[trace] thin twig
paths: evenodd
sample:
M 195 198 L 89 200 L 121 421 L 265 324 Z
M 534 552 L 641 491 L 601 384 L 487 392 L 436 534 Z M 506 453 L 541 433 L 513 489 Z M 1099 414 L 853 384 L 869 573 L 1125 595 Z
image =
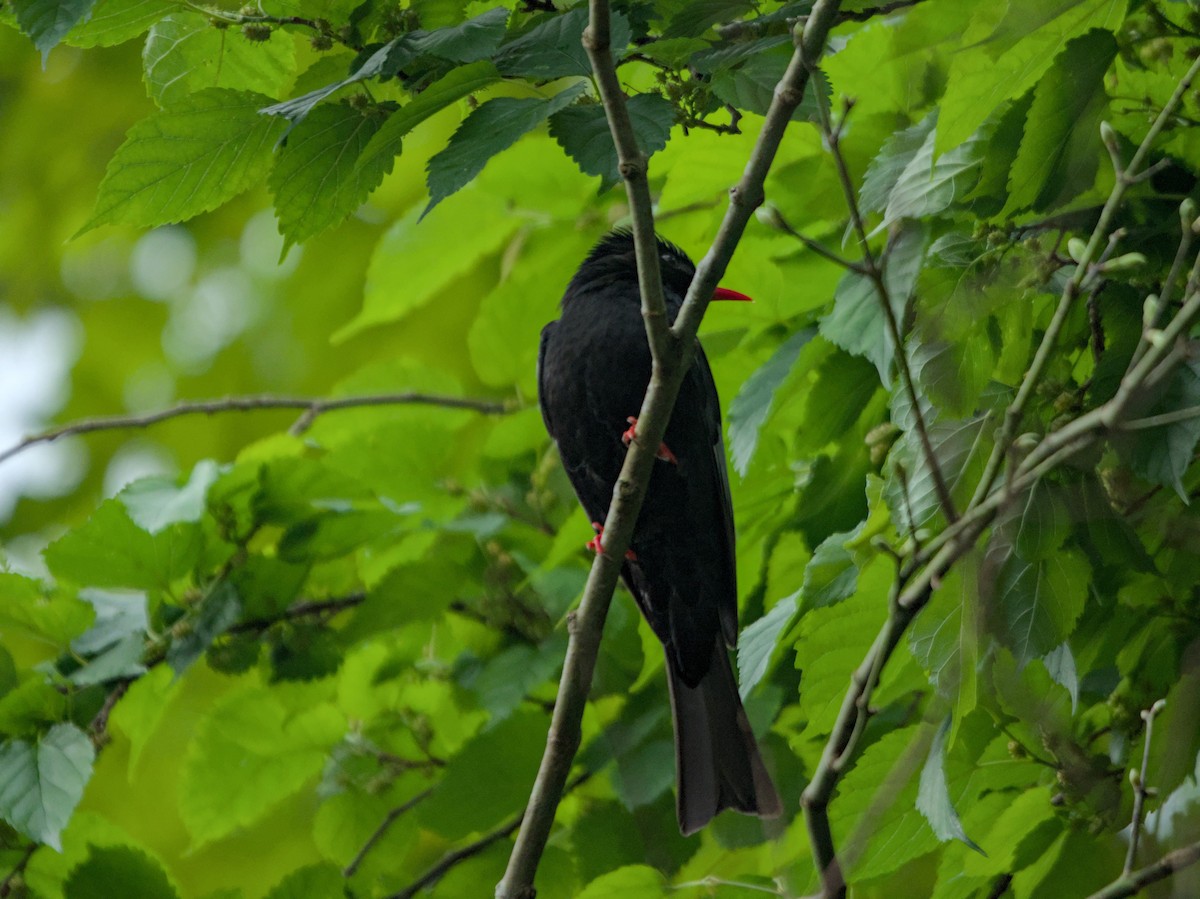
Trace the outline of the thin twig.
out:
M 303 410 L 304 414 L 292 427 L 292 433 L 299 434 L 308 428 L 316 417 L 331 411 L 370 406 L 418 404 L 470 410 L 488 414 L 504 414 L 514 411 L 516 403 L 411 392 L 389 394 L 320 398 L 267 395 L 234 396 L 211 400 L 186 401 L 156 412 L 134 415 L 118 415 L 84 419 L 29 436 L 0 454 L 0 464 L 37 444 L 51 443 L 61 438 L 99 431 L 141 429 L 172 419 L 192 415 L 269 410 Z
M 89 724 L 88 731 L 93 744 L 98 748 L 107 741 L 107 728 L 110 715 L 115 706 L 125 694 L 134 681 L 135 677 L 128 677 L 120 680 L 115 684 L 106 697 L 101 707 Z
M 1166 879 L 1175 873 L 1200 861 L 1200 841 L 1171 852 L 1153 864 L 1120 878 L 1102 889 L 1092 894 L 1087 899 L 1124 899 L 1135 895 L 1150 884 Z
M 21 857 L 0 883 L 0 899 L 9 896 L 17 884 L 35 851 L 39 848 L 39 844 L 35 842 L 26 847 Z
M 389 811 L 377 829 L 373 832 L 343 871 L 343 875 L 348 878 L 354 875 L 369 853 L 397 819 L 434 793 L 434 787 L 430 787 L 411 798 L 407 801 Z
M 1166 700 L 1160 699 L 1148 709 L 1141 712 L 1141 716 L 1146 723 L 1142 762 L 1140 770 L 1131 777 L 1134 793 L 1134 801 L 1131 821 L 1129 845 L 1122 875 L 1128 878 L 1133 870 L 1142 828 L 1144 803 L 1150 792 L 1146 785 L 1151 749 L 1154 719 L 1166 707 Z
M 569 643 L 544 755 L 531 793 L 527 820 L 520 828 L 504 877 L 496 889 L 497 899 L 531 899 L 533 881 L 581 735 L 581 725 L 607 611 L 642 502 L 655 457 L 681 385 L 694 356 L 697 332 L 708 303 L 755 208 L 762 203 L 764 181 L 794 110 L 803 97 L 810 73 L 801 60 L 818 58 L 838 12 L 841 0 L 817 0 L 800 39 L 800 44 L 777 88 L 742 178 L 731 192 L 731 202 L 713 244 L 700 262 L 674 326 L 668 330 L 660 289 L 651 201 L 645 180 L 646 168 L 629 120 L 609 46 L 609 4 L 603 0 L 591 0 L 589 25 L 583 39 L 597 81 L 618 154 L 633 217 L 644 318 L 653 361 L 651 378 L 638 418 L 638 435 L 629 448 L 605 522 L 603 551 L 596 555 L 578 611 L 568 618 Z
M 1200 406 L 1193 406 L 1134 420 L 1126 421 L 1120 425 L 1121 429 L 1127 431 L 1149 429 L 1177 423 L 1200 417 Z
M 890 339 L 894 348 L 894 356 L 904 390 L 911 406 L 915 430 L 944 515 L 951 524 L 959 517 L 930 436 L 922 405 L 908 361 L 900 326 L 894 311 L 890 291 L 882 270 L 872 251 L 851 175 L 840 147 L 841 127 L 834 128 L 823 96 L 819 90 L 816 94 L 819 121 L 831 154 L 834 159 L 851 219 L 863 256 L 863 266 L 879 300 Z M 846 115 L 853 104 L 847 100 Z
M 278 623 L 299 618 L 335 613 L 356 607 L 366 600 L 366 592 L 355 592 L 343 597 L 325 600 L 316 600 L 301 602 L 290 606 L 277 616 L 246 620 L 238 623 L 227 629 L 226 633 L 255 633 L 263 631 Z
M 843 268 L 865 276 L 869 273 L 863 264 L 844 258 L 817 241 L 795 230 L 775 206 L 768 204 L 763 209 L 765 219 L 769 225 L 801 242 L 804 246 L 829 261 Z

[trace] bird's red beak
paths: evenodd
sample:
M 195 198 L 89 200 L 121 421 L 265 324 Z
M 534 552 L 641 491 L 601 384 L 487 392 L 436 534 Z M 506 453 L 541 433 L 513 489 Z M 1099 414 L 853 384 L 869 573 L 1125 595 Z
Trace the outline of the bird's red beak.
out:
M 752 298 L 742 293 L 723 287 L 718 287 L 713 294 L 713 300 L 720 300 L 737 301 L 752 302 Z

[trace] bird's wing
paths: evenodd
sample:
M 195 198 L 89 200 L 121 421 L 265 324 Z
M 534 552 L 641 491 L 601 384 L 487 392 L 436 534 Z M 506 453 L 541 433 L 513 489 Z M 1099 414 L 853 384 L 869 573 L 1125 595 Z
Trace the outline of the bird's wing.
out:
M 702 413 L 711 451 L 701 462 L 705 476 L 688 479 L 693 508 L 700 508 L 703 503 L 715 503 L 719 521 L 713 538 L 718 545 L 717 561 L 722 575 L 718 593 L 718 613 L 722 633 L 727 644 L 735 646 L 738 628 L 735 539 L 733 508 L 722 433 L 720 402 L 710 368 L 702 348 L 697 344 L 696 357 L 691 376 L 698 378 L 699 395 L 703 398 Z
M 557 439 L 552 421 L 549 412 L 549 407 L 546 388 L 546 370 L 545 358 L 548 345 L 557 326 L 558 321 L 552 321 L 545 326 L 541 332 L 537 364 L 537 377 L 539 400 L 539 404 L 545 426 L 552 439 Z

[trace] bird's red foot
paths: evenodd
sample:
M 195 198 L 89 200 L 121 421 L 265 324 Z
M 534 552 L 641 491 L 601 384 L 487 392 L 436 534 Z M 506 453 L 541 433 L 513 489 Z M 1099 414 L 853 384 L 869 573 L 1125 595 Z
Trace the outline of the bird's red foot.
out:
M 637 438 L 637 417 L 630 416 L 625 420 L 631 425 L 622 435 L 622 441 L 625 446 L 629 446 L 632 441 Z M 661 443 L 655 458 L 674 464 L 678 464 L 677 458 L 665 443 Z
M 586 545 L 587 548 L 598 554 L 602 553 L 604 549 L 602 541 L 604 527 L 600 522 L 591 522 L 591 526 L 596 532 L 596 536 L 591 539 Z M 625 554 L 625 558 L 630 561 L 637 561 L 636 553 L 632 549 L 628 549 Z

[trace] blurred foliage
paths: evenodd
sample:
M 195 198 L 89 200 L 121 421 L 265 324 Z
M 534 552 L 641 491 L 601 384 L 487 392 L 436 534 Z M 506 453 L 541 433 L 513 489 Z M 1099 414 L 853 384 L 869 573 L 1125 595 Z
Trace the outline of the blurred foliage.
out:
M 52 488 L 30 486 L 0 532 L 0 879 L 0 893 L 66 899 L 102 895 L 212 899 L 404 895 L 454 849 L 476 848 L 425 885 L 438 897 L 487 895 L 499 877 L 541 753 L 566 640 L 564 619 L 586 579 L 588 529 L 544 432 L 534 399 L 537 335 L 586 249 L 628 213 L 580 42 L 586 4 L 268 0 L 243 10 L 168 0 L 7 0 L 0 10 L 0 326 L 18 340 L 43 316 L 59 316 L 70 382 L 49 400 L 54 421 L 157 410 L 181 399 L 264 393 L 340 397 L 408 390 L 509 401 L 508 414 L 403 404 L 328 412 L 294 435 L 294 412 L 232 412 L 92 435 L 21 454 L 52 470 Z M 696 838 L 678 836 L 661 651 L 626 596 L 610 612 L 577 770 L 538 875 L 540 896 L 799 895 L 817 888 L 798 796 L 817 763 L 849 681 L 885 616 L 893 559 L 946 527 L 895 366 L 902 351 L 912 367 L 951 495 L 965 505 L 1073 265 L 1068 240 L 1089 235 L 1115 179 L 1098 126 L 1111 122 L 1115 152 L 1128 159 L 1200 50 L 1200 11 L 1170 0 L 928 0 L 908 5 L 848 1 L 816 84 L 834 106 L 853 96 L 841 143 L 907 339 L 895 347 L 868 279 L 795 240 L 794 231 L 854 258 L 836 166 L 813 123 L 817 97 L 802 104 L 765 187 L 770 206 L 748 229 L 725 279 L 757 302 L 709 311 L 702 334 L 728 414 L 738 535 L 743 687 L 788 811 L 773 823 L 726 815 Z M 1200 833 L 1200 527 L 1195 516 L 1197 417 L 1123 433 L 1013 498 L 978 546 L 946 575 L 886 669 L 859 752 L 830 808 L 843 864 L 857 896 L 1084 896 L 1121 872 L 1144 728 L 1138 711 L 1165 697 L 1150 755 L 1151 810 L 1141 864 Z M 810 2 L 616 2 L 615 42 L 639 137 L 649 151 L 661 232 L 696 255 L 711 241 L 789 55 L 789 26 Z M 1089 276 L 1022 426 L 1041 435 L 1111 397 L 1142 335 L 1147 296 L 1161 295 L 1180 244 L 1179 202 L 1195 194 L 1200 94 L 1191 89 L 1154 146 L 1154 176 L 1133 185 L 1121 210 L 1118 256 Z M 1170 414 L 1200 402 L 1200 368 L 1189 361 L 1137 413 Z M 1158 895 L 1197 895 L 1193 870 L 1160 885 Z M 1167 313 L 1197 287 L 1178 278 Z

